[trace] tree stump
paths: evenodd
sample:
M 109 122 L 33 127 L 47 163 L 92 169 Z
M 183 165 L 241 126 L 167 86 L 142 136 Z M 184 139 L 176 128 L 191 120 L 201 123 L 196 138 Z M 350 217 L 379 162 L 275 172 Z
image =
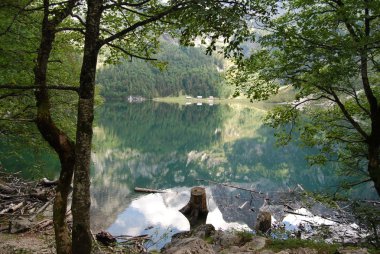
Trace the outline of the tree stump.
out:
M 255 226 L 256 231 L 263 233 L 268 233 L 271 228 L 271 213 L 269 212 L 264 211 L 260 211 L 258 214 L 256 224 L 256 228 Z
M 102 243 L 106 246 L 109 246 L 113 244 L 117 241 L 115 237 L 113 237 L 110 233 L 105 231 L 102 231 L 96 234 L 96 240 Z
M 184 214 L 190 223 L 190 228 L 192 229 L 200 225 L 206 224 L 207 214 L 208 216 L 208 211 L 206 199 L 206 193 L 204 188 L 200 187 L 193 187 L 191 190 L 191 196 L 189 201 L 184 207 L 179 210 L 182 214 Z

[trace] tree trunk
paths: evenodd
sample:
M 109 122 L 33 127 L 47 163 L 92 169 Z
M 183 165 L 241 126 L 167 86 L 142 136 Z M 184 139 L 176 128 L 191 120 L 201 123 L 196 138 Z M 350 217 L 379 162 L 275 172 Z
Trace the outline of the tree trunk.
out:
M 208 216 L 208 211 L 206 199 L 206 193 L 204 188 L 200 187 L 195 187 L 191 189 L 191 196 L 189 201 L 186 206 L 185 206 L 179 210 L 188 219 L 190 224 L 190 228 L 192 229 L 198 226 L 206 224 L 207 214 Z
M 38 51 L 37 61 L 34 70 L 35 77 L 34 84 L 40 88 L 35 92 L 37 111 L 36 124 L 40 133 L 43 137 L 55 151 L 60 158 L 61 168 L 60 176 L 53 207 L 53 215 L 57 254 L 64 254 L 71 253 L 71 244 L 69 231 L 65 222 L 65 216 L 67 208 L 67 201 L 74 168 L 74 155 L 75 149 L 74 142 L 63 132 L 57 127 L 51 117 L 50 106 L 50 100 L 47 87 L 47 76 L 48 62 L 55 37 L 55 28 L 60 20 L 53 20 L 57 23 L 53 24 L 49 19 L 49 1 L 44 0 L 44 16 L 42 24 L 42 31 L 40 45 Z M 67 10 L 74 7 L 71 4 Z M 65 16 L 59 18 L 63 19 Z
M 94 102 L 95 80 L 97 59 L 99 50 L 98 44 L 100 20 L 102 11 L 101 7 L 103 1 L 99 0 L 88 1 L 88 8 L 86 20 L 86 30 L 85 39 L 83 60 L 80 79 L 80 97 L 78 107 L 78 116 L 77 125 L 75 158 L 74 179 L 74 187 L 72 208 L 73 220 L 73 232 L 72 237 L 73 249 L 73 253 L 83 254 L 87 254 L 91 253 L 92 239 L 90 228 L 90 172 L 91 156 L 92 126 L 94 115 Z
M 374 142 L 368 144 L 368 170 L 371 180 L 374 182 L 374 186 L 379 196 L 380 196 L 380 143 Z
M 63 253 L 67 254 L 72 253 L 70 232 L 65 221 L 67 209 L 68 198 L 70 191 L 70 185 L 72 180 L 73 174 L 75 156 L 74 155 L 74 145 L 72 145 L 72 149 L 68 157 L 63 163 L 61 158 L 61 169 L 59 181 L 56 190 L 55 198 L 53 208 L 53 219 L 55 234 L 55 239 L 56 243 L 57 253 Z

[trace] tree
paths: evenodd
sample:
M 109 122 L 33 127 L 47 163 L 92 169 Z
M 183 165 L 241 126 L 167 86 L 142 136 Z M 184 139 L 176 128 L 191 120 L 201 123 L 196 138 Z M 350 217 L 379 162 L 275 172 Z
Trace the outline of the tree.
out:
M 33 85 L 7 84 L 1 85 L 0 89 L 11 90 L 30 90 L 35 89 L 36 116 L 33 120 L 41 134 L 58 155 L 61 163 L 61 172 L 54 205 L 54 223 L 58 253 L 91 253 L 91 237 L 89 227 L 89 211 L 90 205 L 89 194 L 90 180 L 89 176 L 95 89 L 95 82 L 97 58 L 102 47 L 109 47 L 109 61 L 117 59 L 120 53 L 133 57 L 147 59 L 156 49 L 159 35 L 169 28 L 182 34 L 183 43 L 191 43 L 192 37 L 204 34 L 212 34 L 211 43 L 209 49 L 213 51 L 217 39 L 222 36 L 225 43 L 232 43 L 226 52 L 232 52 L 240 40 L 240 36 L 230 37 L 237 32 L 246 32 L 247 28 L 243 15 L 265 13 L 265 9 L 249 0 L 244 4 L 240 1 L 182 1 L 164 2 L 149 0 L 139 2 L 109 1 L 97 0 L 87 1 L 87 6 L 80 0 L 58 1 L 34 1 L 30 0 L 17 5 L 7 2 L 8 7 L 17 9 L 15 17 L 24 12 L 42 11 L 38 51 L 36 57 L 33 75 Z M 52 60 L 51 55 L 57 42 L 57 34 L 62 31 L 67 43 L 74 41 L 69 39 L 70 31 L 84 34 L 83 59 L 81 68 L 79 89 L 75 86 L 51 84 L 48 79 Z M 67 133 L 57 126 L 52 116 L 51 109 L 51 90 L 78 92 L 79 96 L 76 135 L 75 144 Z M 74 171 L 74 186 L 72 210 L 73 214 L 73 227 L 72 248 L 69 239 L 69 233 L 64 221 L 69 190 Z M 4 34 L 8 33 L 13 24 L 11 20 L 10 26 L 6 28 Z M 181 28 L 186 20 L 186 28 Z M 81 19 L 86 12 L 86 19 Z
M 380 91 L 379 87 L 380 25 L 380 0 L 366 0 L 354 1 L 348 0 L 310 1 L 298 0 L 296 1 L 284 1 L 278 4 L 280 14 L 255 27 L 256 33 L 251 37 L 257 39 L 261 46 L 248 57 L 237 61 L 237 66 L 230 73 L 232 82 L 237 85 L 236 94 L 245 93 L 252 99 L 265 99 L 282 85 L 292 85 L 297 91 L 296 102 L 276 109 L 269 114 L 268 121 L 272 126 L 280 130 L 281 141 L 288 142 L 292 130 L 299 128 L 304 144 L 319 147 L 322 153 L 310 159 L 312 163 L 323 163 L 329 160 L 338 160 L 344 168 L 349 165 L 355 174 L 366 173 L 360 182 L 372 181 L 377 192 L 380 196 Z M 348 187 L 358 183 L 347 183 Z
M 30 122 L 34 123 L 44 139 L 45 139 L 58 155 L 61 165 L 61 171 L 54 201 L 53 214 L 54 228 L 56 237 L 57 253 L 71 253 L 71 248 L 70 233 L 65 222 L 67 206 L 67 200 L 70 190 L 70 186 L 72 179 L 74 164 L 74 143 L 67 133 L 59 127 L 54 119 L 51 108 L 52 102 L 51 95 L 51 91 L 77 91 L 77 87 L 74 85 L 69 86 L 65 85 L 56 85 L 69 80 L 64 78 L 67 69 L 59 70 L 60 75 L 53 71 L 52 61 L 49 57 L 56 55 L 59 50 L 67 41 L 63 41 L 63 44 L 57 43 L 58 48 L 53 49 L 53 43 L 63 38 L 57 38 L 57 34 L 63 30 L 58 27 L 71 13 L 74 8 L 78 5 L 79 1 L 71 0 L 65 2 L 35 1 L 4 1 L 1 6 L 4 11 L 11 11 L 12 15 L 3 23 L 5 28 L 2 32 L 2 39 L 7 40 L 16 40 L 16 46 L 10 45 L 11 49 L 17 49 L 24 53 L 24 57 L 28 57 L 23 66 L 18 65 L 17 59 L 9 59 L 5 60 L 12 66 L 7 70 L 16 71 L 11 68 L 24 68 L 25 75 L 22 75 L 23 79 L 18 78 L 14 80 L 8 77 L 8 84 L 3 84 L 0 88 L 10 92 L 6 92 L 6 95 L 17 95 L 34 90 L 35 108 L 29 115 L 31 116 Z M 24 22 L 29 19 L 33 22 L 28 23 L 33 27 L 28 27 Z M 29 48 L 38 48 L 37 52 Z M 33 40 L 29 38 L 25 34 L 32 36 Z M 23 41 L 20 41 L 20 37 L 24 35 Z M 25 41 L 31 44 L 23 44 Z M 40 10 L 44 14 L 39 14 Z M 22 32 L 19 34 L 20 27 Z M 66 36 L 68 41 L 71 39 Z M 64 56 L 66 53 L 59 56 Z
M 226 43 L 240 41 L 240 36 L 230 38 L 238 31 L 243 31 L 247 27 L 241 17 L 245 14 L 256 14 L 265 11 L 256 4 L 254 9 L 248 8 L 253 6 L 249 0 L 245 6 L 239 1 L 193 1 L 183 1 L 163 2 L 152 0 L 138 2 L 110 1 L 94 0 L 87 2 L 87 8 L 85 26 L 85 36 L 83 61 L 80 79 L 77 128 L 75 158 L 73 203 L 72 207 L 73 217 L 73 253 L 90 253 L 91 247 L 91 237 L 89 229 L 90 187 L 90 171 L 92 131 L 92 125 L 94 114 L 94 97 L 97 57 L 102 47 L 107 46 L 111 49 L 111 61 L 120 52 L 129 56 L 145 59 L 149 59 L 151 53 L 155 50 L 160 35 L 169 29 L 181 29 L 182 25 L 186 25 L 182 31 L 183 41 L 188 42 L 195 36 L 208 33 L 213 33 L 211 44 L 213 50 L 216 40 L 223 35 Z M 178 21 L 178 24 L 171 24 L 170 20 Z

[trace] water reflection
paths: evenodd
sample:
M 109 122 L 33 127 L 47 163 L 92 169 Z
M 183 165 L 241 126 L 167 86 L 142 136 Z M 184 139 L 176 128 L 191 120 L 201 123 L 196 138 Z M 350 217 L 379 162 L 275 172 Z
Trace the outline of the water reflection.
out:
M 172 235 L 178 232 L 189 230 L 190 226 L 188 221 L 178 210 L 182 208 L 188 201 L 190 197 L 189 188 L 181 188 L 168 189 L 166 193 L 160 193 L 145 195 L 141 196 L 130 203 L 127 209 L 120 213 L 112 224 L 107 230 L 114 235 L 127 235 L 134 236 L 146 234 L 151 235 L 151 241 L 148 245 L 152 248 L 162 248 L 163 246 Z M 213 194 L 218 191 L 214 188 L 206 188 L 207 198 L 207 202 L 209 211 L 206 223 L 213 224 L 215 228 L 224 230 L 231 229 L 241 229 L 250 230 L 249 226 L 244 222 L 235 221 L 231 222 L 225 220 L 219 206 L 225 206 L 225 203 L 217 204 Z M 254 217 L 254 214 L 251 212 L 248 217 Z
M 139 104 L 106 104 L 98 111 L 97 125 L 94 129 L 94 152 L 93 156 L 94 168 L 92 176 L 92 225 L 95 231 L 109 227 L 116 232 L 127 232 L 124 230 L 136 230 L 136 221 L 154 220 L 151 214 L 142 212 L 143 202 L 148 202 L 149 197 L 141 197 L 132 192 L 135 186 L 157 189 L 169 189 L 181 187 L 191 187 L 201 184 L 197 179 L 213 180 L 219 182 L 232 182 L 238 185 L 247 185 L 251 188 L 267 192 L 290 189 L 300 183 L 306 190 L 320 190 L 337 184 L 338 177 L 334 173 L 332 166 L 324 167 L 310 167 L 305 160 L 305 155 L 315 152 L 311 149 L 301 148 L 294 143 L 284 147 L 276 148 L 272 130 L 262 125 L 262 119 L 266 113 L 261 110 L 240 105 L 215 105 L 211 107 L 207 105 L 197 106 L 198 105 L 179 106 L 162 103 L 147 102 Z M 228 223 L 239 222 L 252 226 L 255 217 L 248 207 L 239 213 L 236 209 L 243 204 L 243 200 L 238 199 L 233 195 L 224 191 L 223 195 L 216 195 L 213 189 L 212 196 L 215 204 L 215 219 L 213 223 L 224 222 Z M 175 210 L 183 204 L 169 205 L 163 196 L 162 200 L 153 202 L 163 202 L 166 208 Z M 179 224 L 172 227 L 174 231 L 183 228 Z M 163 219 L 164 226 L 171 224 Z M 253 206 L 257 208 L 261 206 L 256 202 Z M 146 222 L 139 230 L 146 228 Z M 164 207 L 161 203 L 154 206 Z M 251 197 L 245 197 L 246 201 Z

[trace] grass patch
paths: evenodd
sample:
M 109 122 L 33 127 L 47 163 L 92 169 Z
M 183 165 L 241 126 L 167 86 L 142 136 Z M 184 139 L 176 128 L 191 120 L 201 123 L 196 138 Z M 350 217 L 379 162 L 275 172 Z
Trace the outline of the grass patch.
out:
M 315 249 L 316 250 L 321 254 L 330 254 L 336 253 L 337 249 L 342 246 L 335 244 L 329 244 L 322 242 L 317 242 L 309 240 L 293 239 L 282 240 L 272 239 L 267 244 L 266 248 L 270 249 L 276 252 L 286 249 L 307 248 Z
M 240 239 L 240 244 L 243 245 L 248 242 L 252 240 L 253 236 L 254 235 L 250 232 L 246 231 L 242 230 L 244 231 L 238 231 L 235 233 Z
M 210 236 L 208 237 L 207 237 L 204 239 L 206 243 L 207 242 L 209 244 L 213 244 L 214 243 L 214 239 Z

